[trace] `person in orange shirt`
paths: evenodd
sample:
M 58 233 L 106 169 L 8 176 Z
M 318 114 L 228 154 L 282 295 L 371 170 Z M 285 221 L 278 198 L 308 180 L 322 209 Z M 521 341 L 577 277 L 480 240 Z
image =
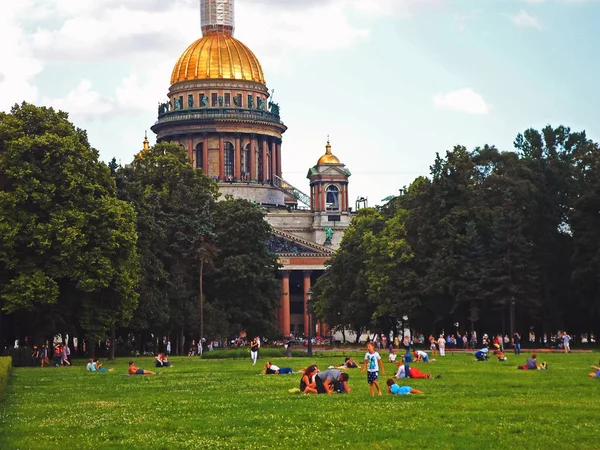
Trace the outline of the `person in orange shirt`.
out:
M 150 371 L 149 371 L 135 367 L 134 362 L 135 361 L 130 361 L 129 364 L 128 374 L 131 375 L 154 375 L 157 373 Z

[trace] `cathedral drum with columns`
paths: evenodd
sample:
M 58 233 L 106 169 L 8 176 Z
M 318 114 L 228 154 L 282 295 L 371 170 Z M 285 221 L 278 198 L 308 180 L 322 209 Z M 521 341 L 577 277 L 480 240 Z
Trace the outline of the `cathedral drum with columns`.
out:
M 271 251 L 277 254 L 281 265 L 281 301 L 278 315 L 279 327 L 285 336 L 310 334 L 307 313 L 308 293 L 312 284 L 325 269 L 324 264 L 335 252 L 352 218 L 348 197 L 348 179 L 351 174 L 332 152 L 328 139 L 325 153 L 309 171 L 310 195 L 304 193 L 282 178 L 282 136 L 287 129 L 280 117 L 279 105 L 272 101 L 259 60 L 250 49 L 234 37 L 234 0 L 200 0 L 202 37 L 191 44 L 178 59 L 173 69 L 167 101 L 159 105 L 157 122 L 150 128 L 157 134 L 157 141 L 177 142 L 185 149 L 193 165 L 218 182 L 220 193 L 260 204 L 266 211 L 266 220 L 272 225 L 274 234 L 269 244 Z M 329 333 L 326 324 L 315 324 L 314 333 L 324 336 Z

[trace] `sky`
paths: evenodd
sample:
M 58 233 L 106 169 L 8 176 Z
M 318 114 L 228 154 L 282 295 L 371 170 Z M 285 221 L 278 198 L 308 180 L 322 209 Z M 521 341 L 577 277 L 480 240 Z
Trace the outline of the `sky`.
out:
M 600 141 L 600 54 L 600 0 L 236 0 L 236 36 L 258 56 L 288 129 L 282 145 L 283 178 L 304 192 L 309 191 L 306 174 L 324 152 L 328 134 L 333 152 L 350 171 L 350 202 L 365 196 L 372 207 L 422 175 L 427 175 L 437 152 L 442 154 L 460 144 L 471 150 L 489 143 L 509 152 L 517 134 L 529 128 L 564 125 L 574 130 L 586 130 L 590 139 Z M 0 11 L 0 110 L 8 111 L 12 105 L 26 101 L 67 111 L 75 125 L 88 131 L 90 141 L 105 162 L 115 157 L 124 165 L 141 149 L 145 130 L 153 144 L 155 140 L 150 127 L 157 119 L 157 104 L 166 100 L 172 68 L 186 47 L 201 36 L 198 0 L 1 0 Z

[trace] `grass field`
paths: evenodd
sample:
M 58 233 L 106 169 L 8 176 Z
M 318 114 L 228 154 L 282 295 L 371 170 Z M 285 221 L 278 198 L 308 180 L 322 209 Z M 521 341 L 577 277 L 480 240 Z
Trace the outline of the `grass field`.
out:
M 260 368 L 245 360 L 203 360 L 193 357 L 172 358 L 174 365 L 157 376 L 125 376 L 128 361 L 122 359 L 113 364 L 115 373 L 85 373 L 84 361 L 77 361 L 78 366 L 62 368 L 14 368 L 7 393 L 0 407 L 0 449 L 84 449 L 95 448 L 194 449 L 228 448 L 237 449 L 272 448 L 297 449 L 426 449 L 437 448 L 490 449 L 511 448 L 600 449 L 600 380 L 586 377 L 591 364 L 598 365 L 598 353 L 541 355 L 537 361 L 548 361 L 549 371 L 516 371 L 516 363 L 524 363 L 527 355 L 509 355 L 509 362 L 473 362 L 471 354 L 448 354 L 436 363 L 415 365 L 442 378 L 431 380 L 408 380 L 410 386 L 424 391 L 426 395 L 370 397 L 366 377 L 357 369 L 349 370 L 352 393 L 345 395 L 306 395 L 289 393 L 288 389 L 298 387 L 299 375 L 259 376 Z M 273 359 L 278 366 L 298 369 L 315 361 L 322 370 L 344 359 L 339 357 Z M 152 358 L 137 358 L 136 364 L 152 371 Z M 392 374 L 394 365 L 386 363 L 386 374 Z M 387 377 L 379 375 L 383 385 Z

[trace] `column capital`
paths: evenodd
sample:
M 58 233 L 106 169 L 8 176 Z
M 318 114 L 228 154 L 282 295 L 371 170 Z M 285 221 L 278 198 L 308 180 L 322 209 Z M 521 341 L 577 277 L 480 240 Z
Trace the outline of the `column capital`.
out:
M 309 277 L 311 276 L 313 271 L 311 270 L 304 270 L 303 273 L 304 277 Z
M 283 270 L 285 271 L 280 271 L 280 272 L 282 276 L 282 278 L 289 278 L 291 273 L 291 271 L 287 270 Z

